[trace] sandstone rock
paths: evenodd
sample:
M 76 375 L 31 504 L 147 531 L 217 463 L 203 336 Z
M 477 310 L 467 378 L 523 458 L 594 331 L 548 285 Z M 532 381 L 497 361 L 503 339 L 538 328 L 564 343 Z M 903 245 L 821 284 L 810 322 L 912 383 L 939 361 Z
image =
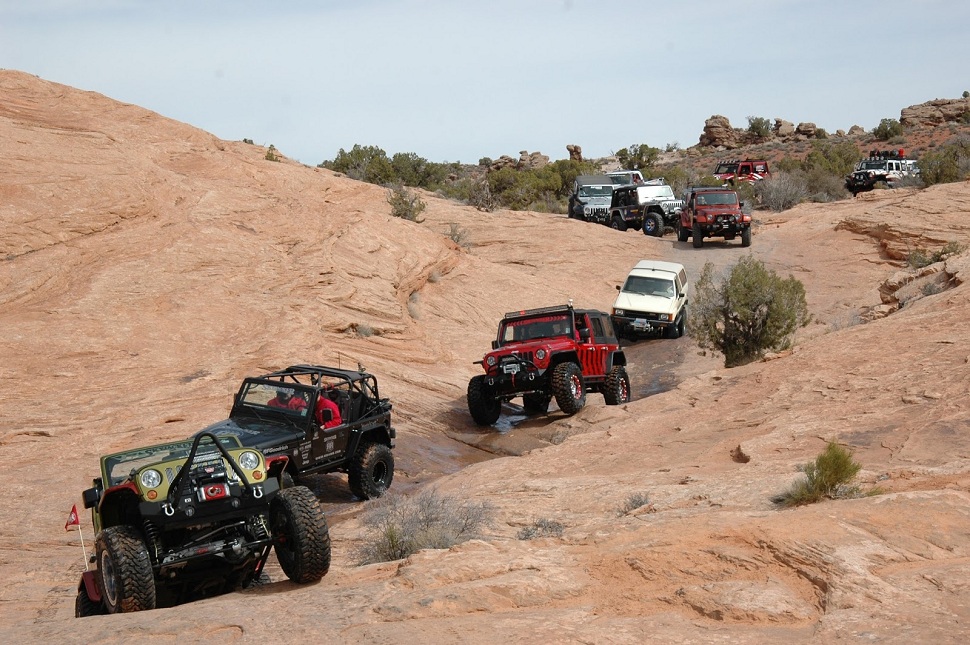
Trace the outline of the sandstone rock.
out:
M 573 144 L 566 145 L 566 147 L 570 160 L 579 161 L 583 161 L 582 150 L 581 146 Z
M 790 122 L 776 117 L 773 130 L 777 136 L 783 138 L 791 136 L 795 131 L 794 125 Z
M 740 132 L 731 127 L 729 120 L 725 117 L 720 115 L 714 115 L 705 122 L 704 130 L 699 140 L 700 145 L 709 147 L 731 149 L 738 147 L 741 139 Z
M 907 128 L 933 126 L 945 123 L 963 120 L 970 112 L 970 98 L 961 98 L 959 99 L 938 99 L 905 108 L 901 111 L 900 124 Z

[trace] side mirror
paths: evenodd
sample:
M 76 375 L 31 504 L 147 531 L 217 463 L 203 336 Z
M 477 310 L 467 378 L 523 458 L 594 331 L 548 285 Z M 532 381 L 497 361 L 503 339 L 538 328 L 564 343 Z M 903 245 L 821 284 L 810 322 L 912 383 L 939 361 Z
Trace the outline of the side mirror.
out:
M 622 290 L 621 285 L 616 285 L 616 289 L 617 291 L 621 291 Z
M 590 338 L 590 331 L 588 328 L 584 328 L 579 331 L 580 339 L 583 341 L 588 341 Z
M 84 508 L 88 509 L 96 506 L 101 498 L 101 491 L 100 487 L 93 487 L 83 491 L 82 496 Z
M 743 209 L 745 205 L 745 203 L 746 202 L 743 201 L 739 202 L 739 208 L 741 208 Z
M 498 349 L 498 342 L 497 340 L 493 340 L 491 343 L 491 347 L 493 350 Z
M 329 422 L 333 420 L 333 414 L 332 410 L 328 408 L 325 408 L 320 411 L 322 421 L 325 423 Z

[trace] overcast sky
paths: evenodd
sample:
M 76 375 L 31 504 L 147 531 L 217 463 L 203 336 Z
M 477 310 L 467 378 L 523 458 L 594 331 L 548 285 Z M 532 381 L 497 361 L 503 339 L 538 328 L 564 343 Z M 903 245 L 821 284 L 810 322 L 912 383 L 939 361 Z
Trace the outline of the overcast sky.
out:
M 511 0 L 0 0 L 0 66 L 135 104 L 231 140 L 250 139 L 312 166 L 358 144 L 378 146 L 388 153 L 413 152 L 432 161 L 477 162 L 480 158 L 539 151 L 555 159 L 567 158 L 566 144 L 581 144 L 585 157 L 601 157 L 632 144 L 693 146 L 707 118 L 721 113 L 736 127 L 747 127 L 749 116 L 813 122 L 831 133 L 857 124 L 870 131 L 883 118 L 899 118 L 901 108 L 936 98 L 957 98 L 970 87 L 970 3 L 963 0 L 681 0 L 675 1 Z

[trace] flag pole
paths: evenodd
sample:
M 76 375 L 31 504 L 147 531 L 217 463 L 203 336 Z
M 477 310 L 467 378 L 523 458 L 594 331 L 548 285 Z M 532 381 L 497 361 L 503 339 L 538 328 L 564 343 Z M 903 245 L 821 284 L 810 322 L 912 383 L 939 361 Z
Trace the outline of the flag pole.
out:
M 85 567 L 85 571 L 89 571 L 88 562 L 88 558 L 86 553 L 86 549 L 84 545 L 83 534 L 82 528 L 80 524 L 78 524 L 78 528 L 81 544 L 84 563 Z

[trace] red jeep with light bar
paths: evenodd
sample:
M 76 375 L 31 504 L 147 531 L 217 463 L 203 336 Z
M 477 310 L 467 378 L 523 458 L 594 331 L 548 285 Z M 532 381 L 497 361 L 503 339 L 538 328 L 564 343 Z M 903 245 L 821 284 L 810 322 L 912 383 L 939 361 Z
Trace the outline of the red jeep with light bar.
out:
M 499 325 L 497 337 L 492 343 L 492 350 L 476 363 L 483 366 L 486 374 L 474 376 L 469 382 L 467 390 L 468 408 L 475 422 L 482 426 L 494 424 L 501 416 L 501 404 L 522 395 L 525 411 L 546 414 L 551 399 L 555 397 L 558 407 L 569 416 L 584 408 L 587 392 L 603 393 L 607 405 L 618 405 L 630 400 L 630 386 L 625 356 L 619 345 L 609 314 L 596 310 L 574 309 L 571 304 L 507 313 Z

